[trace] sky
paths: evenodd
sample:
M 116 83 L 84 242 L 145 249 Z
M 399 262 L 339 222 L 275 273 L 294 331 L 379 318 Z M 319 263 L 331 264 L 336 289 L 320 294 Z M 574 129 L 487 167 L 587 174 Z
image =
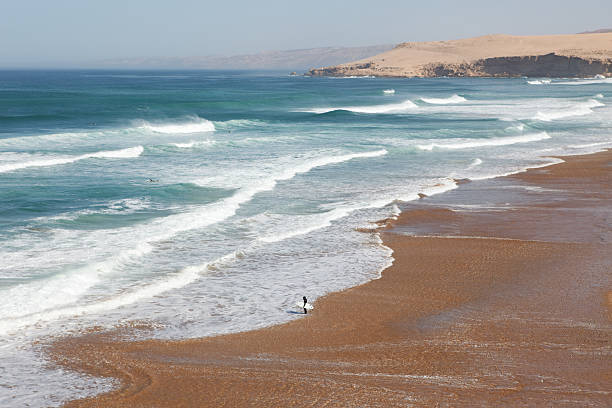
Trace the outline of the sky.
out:
M 340 1 L 328 0 L 254 0 L 246 1 L 224 0 L 0 0 L 0 67 L 65 67 L 87 65 L 106 59 L 149 57 L 178 57 L 244 54 L 275 50 L 284 50 L 330 46 L 358 46 L 399 43 L 406 41 L 429 41 L 455 39 L 495 33 L 527 35 L 573 33 L 602 28 L 612 28 L 612 0 L 517 0 L 510 2 L 471 0 L 452 1 L 430 0 L 425 1 L 367 0 Z

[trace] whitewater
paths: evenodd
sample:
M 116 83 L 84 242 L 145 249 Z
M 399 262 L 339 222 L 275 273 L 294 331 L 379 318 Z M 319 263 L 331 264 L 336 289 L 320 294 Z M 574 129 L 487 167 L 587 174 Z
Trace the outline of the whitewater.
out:
M 457 188 L 456 180 L 492 178 L 558 162 L 553 156 L 594 152 L 612 146 L 612 83 L 604 79 L 449 79 L 309 78 L 279 74 L 216 72 L 33 72 L 1 71 L 0 126 L 0 298 L 0 378 L 0 405 L 58 406 L 64 401 L 110 389 L 114 383 L 60 370 L 46 359 L 45 345 L 57 336 L 76 335 L 92 328 L 111 329 L 138 322 L 152 329 L 134 331 L 133 338 L 188 338 L 254 329 L 301 318 L 290 312 L 295 301 L 305 295 L 310 299 L 376 279 L 394 258 L 375 231 L 376 221 L 397 216 L 404 203 Z

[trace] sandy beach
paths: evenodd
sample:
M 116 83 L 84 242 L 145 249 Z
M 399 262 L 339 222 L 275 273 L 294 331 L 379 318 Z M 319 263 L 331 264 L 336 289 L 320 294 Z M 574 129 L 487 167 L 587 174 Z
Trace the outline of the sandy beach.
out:
M 507 177 L 464 183 L 451 192 L 405 204 L 399 219 L 388 221 L 382 233 L 385 244 L 394 250 L 395 263 L 378 280 L 318 299 L 313 313 L 289 323 L 249 332 L 183 341 L 126 341 L 116 333 L 99 333 L 58 340 L 51 349 L 54 360 L 67 368 L 121 380 L 121 388 L 111 393 L 65 404 L 69 407 L 325 406 L 330 407 L 363 406 L 373 407 L 414 406 L 612 406 L 612 290 L 610 274 L 612 263 L 612 151 L 565 158 L 563 163 Z

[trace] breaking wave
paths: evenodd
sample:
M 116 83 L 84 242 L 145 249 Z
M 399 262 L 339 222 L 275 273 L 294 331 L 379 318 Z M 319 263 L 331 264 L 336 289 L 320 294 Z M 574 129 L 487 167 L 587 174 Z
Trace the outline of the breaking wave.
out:
M 33 160 L 23 161 L 2 165 L 0 165 L 0 173 L 4 173 L 31 167 L 43 167 L 66 164 L 86 159 L 95 158 L 135 158 L 141 155 L 144 150 L 143 146 L 138 146 L 119 150 L 109 151 L 102 151 L 70 157 L 38 158 Z
M 568 117 L 578 116 L 582 116 L 587 115 L 593 113 L 592 108 L 604 106 L 606 105 L 594 99 L 590 99 L 589 101 L 579 103 L 571 107 L 559 110 L 547 112 L 538 111 L 537 114 L 532 118 L 541 121 L 551 121 Z
M 458 141 L 450 141 L 446 143 L 433 143 L 425 145 L 417 145 L 416 147 L 421 150 L 430 151 L 437 149 L 464 149 L 494 146 L 501 146 L 522 143 L 528 143 L 548 139 L 551 137 L 545 132 L 541 132 L 541 133 L 527 134 L 519 136 L 494 138 L 488 139 L 461 139 Z
M 197 117 L 193 117 L 190 121 L 182 123 L 175 123 L 153 124 L 145 121 L 143 125 L 140 126 L 140 128 L 159 133 L 180 134 L 193 133 L 210 132 L 215 131 L 215 125 L 211 122 L 205 119 Z
M 126 249 L 104 261 L 93 263 L 48 279 L 17 286 L 11 290 L 11 295 L 4 299 L 3 310 L 12 312 L 5 318 L 0 315 L 0 335 L 42 321 L 49 321 L 68 316 L 105 311 L 158 295 L 164 292 L 182 287 L 196 280 L 210 267 L 211 263 L 186 268 L 155 283 L 132 292 L 124 293 L 105 301 L 74 307 L 68 304 L 75 302 L 91 287 L 101 281 L 104 275 L 112 273 L 117 266 L 152 252 L 154 248 L 153 243 L 170 239 L 179 233 L 205 227 L 223 221 L 236 214 L 239 208 L 260 193 L 273 190 L 278 182 L 292 179 L 299 174 L 307 173 L 315 168 L 362 158 L 378 157 L 387 154 L 387 150 L 377 150 L 355 153 L 308 158 L 298 163 L 293 163 L 261 179 L 256 183 L 239 189 L 231 196 L 193 210 L 168 216 L 139 227 L 142 238 L 134 248 Z M 45 288 L 44 293 L 58 293 L 60 296 L 46 297 L 44 302 L 35 296 L 44 291 L 40 288 Z M 226 260 L 227 256 L 214 260 L 215 264 Z M 30 302 L 23 301 L 31 298 Z
M 540 80 L 531 80 L 527 81 L 528 84 L 535 85 L 541 85 L 550 84 L 552 81 L 549 79 L 542 79 Z
M 421 97 L 420 100 L 426 103 L 431 104 L 442 105 L 449 104 L 453 104 L 465 102 L 467 101 L 467 99 L 463 97 L 456 94 L 453 95 L 447 98 L 429 98 Z
M 580 85 L 603 84 L 612 84 L 612 78 L 599 78 L 597 77 L 592 79 L 574 80 L 564 81 L 558 82 L 554 82 L 554 85 Z
M 467 168 L 467 169 L 471 169 L 478 166 L 482 164 L 482 160 L 480 158 L 476 158 Z

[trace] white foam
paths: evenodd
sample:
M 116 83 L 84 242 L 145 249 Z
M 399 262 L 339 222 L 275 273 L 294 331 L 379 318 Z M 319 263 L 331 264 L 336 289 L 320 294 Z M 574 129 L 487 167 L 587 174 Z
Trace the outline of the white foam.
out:
M 126 214 L 131 214 L 151 207 L 150 199 L 143 199 L 130 198 L 126 199 L 116 200 L 102 204 L 93 206 L 90 208 L 78 211 L 63 213 L 49 217 L 38 217 L 33 220 L 45 222 L 63 220 L 75 220 L 81 216 L 87 215 L 98 214 L 112 215 L 117 214 L 125 215 Z
M 309 216 L 309 223 L 294 229 L 281 232 L 276 232 L 273 234 L 259 237 L 260 241 L 268 243 L 278 242 L 298 236 L 307 234 L 316 230 L 330 226 L 333 221 L 345 217 L 358 208 L 349 208 L 337 208 L 326 213 Z
M 188 122 L 180 123 L 173 123 L 153 124 L 146 122 L 141 126 L 141 128 L 159 133 L 176 134 L 198 133 L 215 131 L 215 125 L 211 122 L 205 119 L 197 117 L 193 117 Z
M 8 172 L 31 167 L 43 167 L 67 164 L 90 158 L 135 158 L 140 156 L 144 150 L 143 145 L 129 148 L 111 151 L 102 151 L 75 156 L 67 157 L 55 157 L 49 158 L 44 156 L 35 159 L 1 165 L 0 166 L 0 173 Z
M 328 77 L 331 79 L 353 79 L 370 78 L 376 78 L 376 76 L 370 75 L 366 75 L 360 76 L 353 75 L 349 76 L 345 76 L 333 77 Z
M 547 167 L 556 164 L 565 162 L 561 159 L 549 157 L 546 158 L 546 163 L 535 165 L 530 165 L 516 168 L 512 170 L 505 172 L 501 172 L 487 175 L 483 175 L 469 178 L 474 181 L 479 180 L 491 179 L 501 177 L 505 177 L 511 175 L 522 173 L 526 171 L 531 169 L 535 169 Z
M 122 251 L 103 261 L 94 263 L 44 279 L 16 286 L 0 297 L 1 318 L 0 323 L 0 334 L 12 330 L 38 322 L 52 320 L 69 315 L 98 312 L 125 305 L 163 292 L 183 286 L 197 279 L 203 266 L 193 269 L 187 269 L 178 274 L 173 275 L 162 283 L 151 286 L 98 303 L 76 307 L 68 306 L 76 302 L 105 276 L 116 273 L 118 266 L 150 253 L 154 248 L 152 243 L 167 240 L 179 233 L 205 227 L 225 220 L 235 214 L 241 205 L 251 200 L 256 194 L 274 189 L 278 181 L 287 180 L 318 167 L 345 162 L 355 159 L 377 157 L 387 154 L 386 149 L 349 154 L 309 158 L 297 164 L 293 163 L 268 177 L 249 184 L 227 198 L 189 211 L 164 217 L 138 227 L 139 233 L 130 235 L 139 243 L 136 247 Z M 120 238 L 128 235 L 128 228 L 112 230 L 113 236 Z
M 518 125 L 507 127 L 505 130 L 510 132 L 515 131 L 523 132 L 525 128 L 525 125 L 523 124 L 518 124 Z
M 592 79 L 573 80 L 567 81 L 557 81 L 552 84 L 556 85 L 581 85 L 604 84 L 612 84 L 612 78 L 607 78 L 600 76 Z
M 471 169 L 480 165 L 483 163 L 481 159 L 480 158 L 476 158 L 467 168 L 467 169 Z
M 593 147 L 603 146 L 608 145 L 612 145 L 612 141 L 607 141 L 605 142 L 600 142 L 584 144 L 574 145 L 568 145 L 567 147 L 574 149 L 579 149 Z
M 534 119 L 544 121 L 551 121 L 564 118 L 576 116 L 582 116 L 587 115 L 593 113 L 592 108 L 604 106 L 606 105 L 594 99 L 590 99 L 589 101 L 583 102 L 578 103 L 570 107 L 558 110 L 545 112 L 538 111 L 534 118 Z
M 292 228 L 281 231 L 275 231 L 271 234 L 261 236 L 258 240 L 268 243 L 278 242 L 312 232 L 332 225 L 332 222 L 345 217 L 358 210 L 383 208 L 391 205 L 390 212 L 390 216 L 398 216 L 400 211 L 396 204 L 397 201 L 411 201 L 419 198 L 419 192 L 429 196 L 438 194 L 455 189 L 457 185 L 453 179 L 444 178 L 438 180 L 436 184 L 421 187 L 418 192 L 414 191 L 398 196 L 389 196 L 380 198 L 367 202 L 362 202 L 351 206 L 339 205 L 328 212 L 300 217 L 293 220 L 289 223 L 284 222 L 283 225 L 291 224 Z
M 550 84 L 552 81 L 549 79 L 541 79 L 539 80 L 531 80 L 527 81 L 528 84 L 535 85 L 543 85 Z
M 420 100 L 429 104 L 443 105 L 450 104 L 455 104 L 465 102 L 467 101 L 467 99 L 463 97 L 456 94 L 453 95 L 447 98 L 429 98 L 421 97 Z
M 204 140 L 202 141 L 192 141 L 185 143 L 172 143 L 173 146 L 180 148 L 190 148 L 204 146 L 211 146 L 217 143 L 213 140 Z
M 504 137 L 485 139 L 457 139 L 457 141 L 449 141 L 445 143 L 433 143 L 425 145 L 417 145 L 416 147 L 422 150 L 431 151 L 437 148 L 440 149 L 466 149 L 482 147 L 499 146 L 509 145 L 521 143 L 528 143 L 548 139 L 551 137 L 545 132 L 541 132 L 539 133 L 527 134 L 519 136 L 509 137 Z
M 44 311 L 36 313 L 23 313 L 17 316 L 0 319 L 0 335 L 12 334 L 15 330 L 35 324 L 66 318 L 108 311 L 159 295 L 166 292 L 183 287 L 199 279 L 203 273 L 212 268 L 217 264 L 227 264 L 238 257 L 238 252 L 232 252 L 214 261 L 195 266 L 186 267 L 177 273 L 166 276 L 153 283 L 128 292 L 121 293 L 111 298 L 84 305 L 72 305 L 64 307 L 58 307 L 54 302 L 47 303 Z M 71 304 L 79 297 L 75 295 L 75 291 L 79 286 L 79 280 L 73 280 L 69 291 L 62 288 L 44 286 L 42 295 L 47 299 L 58 299 L 58 293 L 53 290 L 60 289 L 59 295 L 68 295 L 72 301 L 67 303 L 64 299 L 59 305 Z M 92 285 L 86 285 L 87 289 Z M 83 293 L 83 289 L 77 291 Z
M 414 110 L 419 107 L 410 100 L 405 101 L 400 103 L 394 104 L 373 105 L 367 106 L 350 106 L 340 107 L 318 108 L 307 110 L 303 110 L 303 112 L 310 112 L 320 114 L 336 111 L 348 111 L 356 113 L 375 114 L 407 113 Z
M 387 94 L 395 94 L 395 90 L 393 89 L 386 89 L 382 91 L 384 92 L 382 93 Z

